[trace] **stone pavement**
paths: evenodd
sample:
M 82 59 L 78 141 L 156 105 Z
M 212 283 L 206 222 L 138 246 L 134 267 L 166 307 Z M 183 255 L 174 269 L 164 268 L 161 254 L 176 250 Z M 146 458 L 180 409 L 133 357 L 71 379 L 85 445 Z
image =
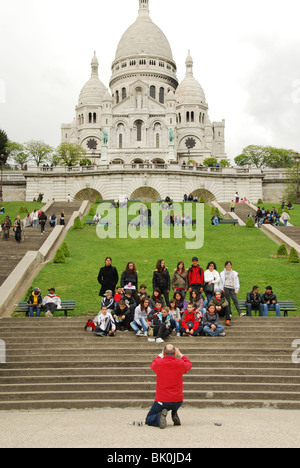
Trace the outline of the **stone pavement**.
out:
M 143 409 L 107 409 L 85 411 L 21 412 L 0 412 L 0 448 L 106 448 L 110 449 L 133 448 L 171 449 L 220 448 L 300 448 L 300 411 L 292 411 L 268 409 L 195 409 L 186 407 L 179 411 L 182 427 L 173 427 L 169 414 L 167 427 L 163 431 L 154 427 L 131 425 L 133 421 L 144 421 L 147 411 Z

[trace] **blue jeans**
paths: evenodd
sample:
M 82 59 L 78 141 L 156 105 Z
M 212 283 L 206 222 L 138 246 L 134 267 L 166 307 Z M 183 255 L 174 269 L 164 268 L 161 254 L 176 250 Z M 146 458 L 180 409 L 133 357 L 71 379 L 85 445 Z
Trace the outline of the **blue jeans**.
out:
M 203 331 L 209 335 L 210 336 L 215 337 L 219 335 L 220 333 L 224 332 L 224 327 L 220 325 L 218 325 L 216 329 L 213 332 L 209 326 L 204 326 Z
M 36 311 L 36 317 L 40 317 L 41 310 L 41 306 L 33 305 L 29 307 L 29 311 L 30 317 L 34 317 L 34 311 Z
M 267 305 L 269 304 L 263 304 L 264 314 L 265 317 L 268 317 L 268 311 L 270 310 L 274 310 L 276 311 L 276 315 L 277 317 L 281 317 L 280 306 L 278 303 L 277 304 L 273 305 L 275 304 Z
M 171 323 L 172 329 L 176 329 L 176 332 L 179 333 L 180 333 L 180 323 L 182 323 L 175 320 L 176 319 L 171 319 Z
M 177 413 L 178 409 L 182 406 L 183 402 L 182 400 L 181 402 L 169 403 L 161 403 L 155 402 L 152 407 L 146 418 L 146 424 L 150 426 L 160 427 L 159 426 L 159 421 L 161 413 L 163 409 L 167 409 L 168 411 L 172 411 L 172 417 Z
M 130 323 L 131 328 L 136 332 L 140 331 L 140 327 L 136 321 L 134 321 Z M 141 321 L 143 331 L 146 332 L 148 331 L 148 327 L 147 326 L 146 321 L 142 316 L 140 319 L 140 323 Z
M 247 313 L 248 316 L 252 316 L 252 311 L 259 311 L 259 316 L 263 316 L 263 306 L 261 303 L 258 307 L 257 305 L 258 308 L 253 308 L 251 303 L 246 303 Z

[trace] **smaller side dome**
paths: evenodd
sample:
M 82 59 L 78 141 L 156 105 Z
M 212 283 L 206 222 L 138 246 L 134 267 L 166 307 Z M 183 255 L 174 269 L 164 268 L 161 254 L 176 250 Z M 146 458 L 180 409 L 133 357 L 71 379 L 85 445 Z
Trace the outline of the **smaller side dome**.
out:
M 91 62 L 91 77 L 87 83 L 85 84 L 80 93 L 78 105 L 81 106 L 98 104 L 102 101 L 104 96 L 107 91 L 107 89 L 98 77 L 98 73 L 99 63 L 95 52 L 93 58 Z
M 186 76 L 182 82 L 181 82 L 176 91 L 176 95 L 177 105 L 206 105 L 206 98 L 202 87 L 198 81 L 194 78 L 193 73 L 193 60 L 189 50 L 186 62 Z

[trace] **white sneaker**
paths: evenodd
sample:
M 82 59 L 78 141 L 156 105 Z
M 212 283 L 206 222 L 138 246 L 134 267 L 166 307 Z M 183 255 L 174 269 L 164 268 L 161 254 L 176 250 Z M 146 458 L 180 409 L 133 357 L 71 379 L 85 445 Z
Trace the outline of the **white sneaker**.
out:
M 180 337 L 180 333 L 177 333 L 177 337 Z
M 140 331 L 139 330 L 136 334 L 136 336 L 144 336 L 144 332 Z
M 156 341 L 156 343 L 164 343 L 164 340 L 161 338 L 157 338 Z
M 156 339 L 154 338 L 148 338 L 148 342 L 156 342 Z

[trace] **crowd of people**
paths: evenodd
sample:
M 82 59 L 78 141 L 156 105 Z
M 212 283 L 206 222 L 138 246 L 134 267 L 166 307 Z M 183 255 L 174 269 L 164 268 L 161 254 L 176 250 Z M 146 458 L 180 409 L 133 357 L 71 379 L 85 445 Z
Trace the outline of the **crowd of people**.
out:
M 146 284 L 138 285 L 138 273 L 134 262 L 129 262 L 120 277 L 117 268 L 113 266 L 111 257 L 106 257 L 104 266 L 99 270 L 98 281 L 101 286 L 101 310 L 94 320 L 87 323 L 86 328 L 101 337 L 106 336 L 114 337 L 116 331 L 133 330 L 138 337 L 148 336 L 148 342 L 156 342 L 161 343 L 174 332 L 179 336 L 197 336 L 206 335 L 214 337 L 221 336 L 226 336 L 225 328 L 220 322 L 221 317 L 225 317 L 225 326 L 230 328 L 232 319 L 232 303 L 241 318 L 245 315 L 252 316 L 252 311 L 258 311 L 260 316 L 268 316 L 269 310 L 276 310 L 276 316 L 280 316 L 280 306 L 272 288 L 268 286 L 265 293 L 261 296 L 256 285 L 247 295 L 246 302 L 247 314 L 242 312 L 237 298 L 240 288 L 239 275 L 237 271 L 233 270 L 231 261 L 226 261 L 224 270 L 219 274 L 215 262 L 209 262 L 205 270 L 199 265 L 198 257 L 192 257 L 192 266 L 186 269 L 183 261 L 179 261 L 175 270 L 171 276 L 163 258 L 159 259 L 153 272 L 151 293 L 150 295 Z
M 11 230 L 13 230 L 15 239 L 17 243 L 21 243 L 24 238 L 25 229 L 31 227 L 34 229 L 40 227 L 41 234 L 42 236 L 45 232 L 46 225 L 48 218 L 45 212 L 41 209 L 39 210 L 35 210 L 31 213 L 27 215 L 25 219 L 23 219 L 18 215 L 13 222 L 7 214 L 1 225 L 4 240 L 9 240 L 11 236 Z M 65 225 L 65 214 L 62 209 L 58 220 L 54 212 L 49 218 L 49 224 L 50 228 L 54 228 L 58 223 L 61 225 Z M 3 210 L 2 213 L 6 213 Z

